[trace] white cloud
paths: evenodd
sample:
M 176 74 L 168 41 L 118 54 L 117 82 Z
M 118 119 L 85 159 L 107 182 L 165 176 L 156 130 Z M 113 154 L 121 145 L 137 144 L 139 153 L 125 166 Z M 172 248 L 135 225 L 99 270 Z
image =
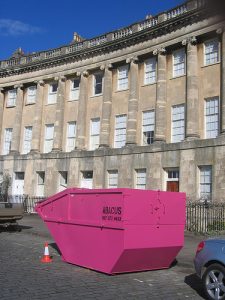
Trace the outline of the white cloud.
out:
M 27 24 L 17 20 L 7 19 L 0 19 L 0 36 L 19 36 L 28 34 L 32 34 L 40 32 L 41 30 L 40 28 Z

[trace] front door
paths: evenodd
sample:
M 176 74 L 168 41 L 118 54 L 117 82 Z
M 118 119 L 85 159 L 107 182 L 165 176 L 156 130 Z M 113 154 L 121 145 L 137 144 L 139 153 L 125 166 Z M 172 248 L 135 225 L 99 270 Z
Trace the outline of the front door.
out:
M 177 181 L 168 181 L 167 184 L 167 191 L 174 192 L 179 192 L 179 182 Z
M 24 194 L 24 172 L 16 172 L 15 175 L 14 186 L 13 191 L 13 195 L 18 195 L 20 196 Z

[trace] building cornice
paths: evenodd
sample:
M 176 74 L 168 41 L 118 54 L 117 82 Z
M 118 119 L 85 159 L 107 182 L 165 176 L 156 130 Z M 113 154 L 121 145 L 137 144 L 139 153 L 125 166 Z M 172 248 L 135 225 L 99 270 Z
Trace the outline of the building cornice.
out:
M 20 58 L 14 58 L 0 62 L 0 78 L 46 69 L 65 64 L 72 63 L 96 56 L 113 52 L 148 40 L 153 39 L 172 32 L 176 30 L 199 21 L 207 17 L 207 10 L 204 1 L 196 0 L 190 0 L 184 4 L 164 13 L 158 15 L 158 16 L 149 18 L 144 21 L 137 23 L 125 28 L 92 39 L 43 52 L 38 52 L 34 54 L 21 56 Z

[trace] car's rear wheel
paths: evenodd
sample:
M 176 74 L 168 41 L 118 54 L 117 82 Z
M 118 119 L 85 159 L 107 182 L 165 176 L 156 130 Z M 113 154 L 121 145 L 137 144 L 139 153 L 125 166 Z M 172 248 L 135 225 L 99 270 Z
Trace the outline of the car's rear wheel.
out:
M 214 300 L 216 300 L 225 299 L 225 267 L 217 263 L 214 264 L 210 265 L 206 270 L 203 276 L 204 290 L 207 297 L 207 299 Z

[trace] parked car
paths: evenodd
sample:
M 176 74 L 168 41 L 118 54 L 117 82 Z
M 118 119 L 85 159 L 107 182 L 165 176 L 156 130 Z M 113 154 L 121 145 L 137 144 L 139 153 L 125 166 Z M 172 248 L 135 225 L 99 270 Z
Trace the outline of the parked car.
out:
M 194 261 L 195 269 L 197 274 L 202 280 L 204 289 L 207 299 L 214 299 L 212 300 L 221 299 L 225 299 L 225 239 L 209 239 L 201 242 L 198 245 Z
M 22 219 L 24 214 L 24 210 L 23 203 L 16 203 L 4 202 L 0 202 L 0 228 L 1 226 L 6 227 L 14 227 L 15 229 L 20 230 L 17 221 L 18 220 Z

